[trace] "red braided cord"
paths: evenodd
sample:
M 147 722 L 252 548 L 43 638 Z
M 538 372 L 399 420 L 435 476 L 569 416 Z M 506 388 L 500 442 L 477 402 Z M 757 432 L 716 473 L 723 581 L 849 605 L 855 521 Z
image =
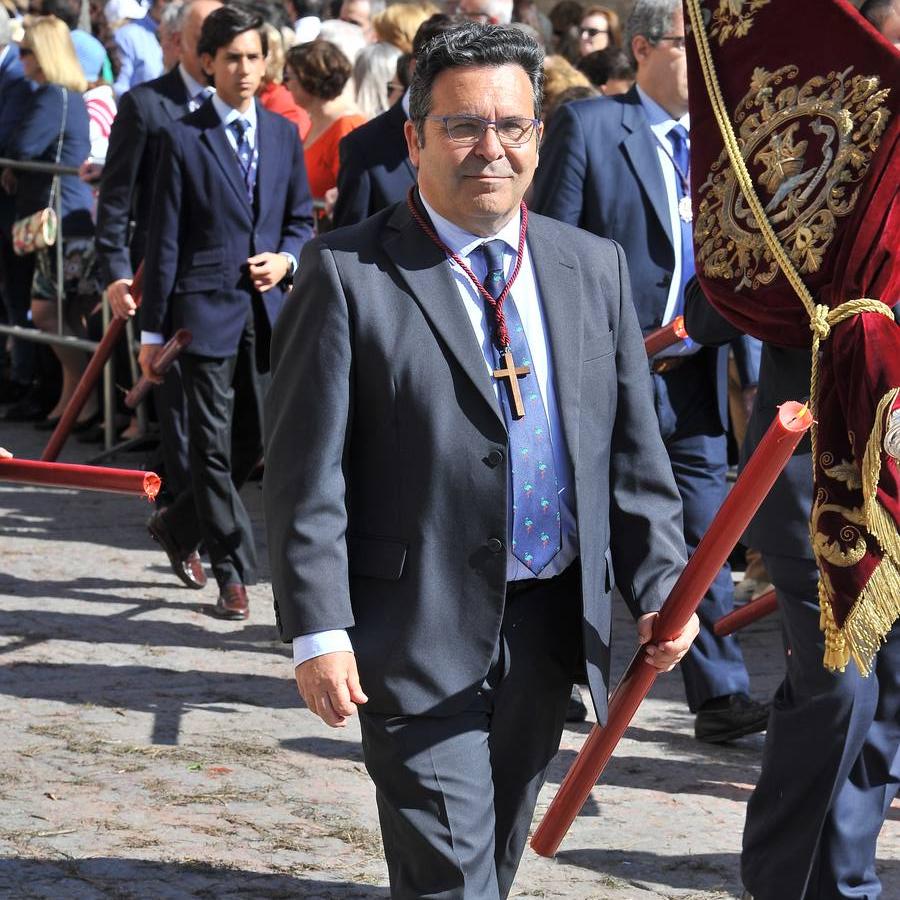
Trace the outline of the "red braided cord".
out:
M 528 211 L 524 201 L 520 202 L 521 222 L 516 262 L 510 277 L 499 297 L 495 300 L 475 275 L 463 259 L 446 246 L 431 226 L 416 208 L 414 201 L 414 187 L 410 187 L 407 197 L 407 205 L 412 216 L 423 232 L 451 259 L 460 267 L 493 310 L 495 318 L 495 341 L 501 353 L 510 346 L 510 340 L 503 311 L 503 305 L 517 277 L 521 266 L 527 231 Z

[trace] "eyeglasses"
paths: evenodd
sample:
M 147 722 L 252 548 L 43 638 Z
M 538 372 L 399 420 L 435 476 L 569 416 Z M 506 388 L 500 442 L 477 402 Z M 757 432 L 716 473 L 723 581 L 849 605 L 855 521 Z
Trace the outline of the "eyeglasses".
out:
M 539 124 L 539 119 L 520 117 L 508 117 L 498 120 L 488 120 L 478 116 L 458 115 L 454 116 L 426 116 L 425 119 L 441 122 L 444 126 L 450 139 L 457 143 L 469 146 L 477 144 L 484 136 L 488 128 L 493 127 L 501 144 L 506 147 L 514 147 L 524 145 L 530 140 Z
M 21 46 L 19 48 L 19 54 L 20 58 L 26 56 L 33 56 L 33 50 L 27 47 Z
M 585 37 L 592 39 L 600 34 L 609 35 L 609 29 L 585 28 L 580 28 L 580 36 L 584 38 Z
M 667 41 L 671 42 L 674 49 L 681 51 L 685 51 L 686 41 L 686 36 L 684 35 L 676 36 L 678 35 L 664 35 L 657 40 L 657 43 L 663 41 Z
M 387 92 L 389 94 L 395 91 L 405 91 L 404 86 L 400 83 L 392 81 L 388 81 L 386 84 Z

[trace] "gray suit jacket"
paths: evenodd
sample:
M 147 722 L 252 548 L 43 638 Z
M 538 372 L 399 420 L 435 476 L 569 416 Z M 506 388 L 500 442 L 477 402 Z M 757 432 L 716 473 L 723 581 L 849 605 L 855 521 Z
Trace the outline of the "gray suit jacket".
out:
M 332 232 L 304 248 L 297 282 L 274 331 L 264 494 L 277 620 L 283 640 L 322 629 L 349 628 L 370 713 L 450 715 L 469 703 L 485 678 L 499 634 L 505 595 L 507 516 L 507 431 L 477 342 L 445 259 L 399 203 L 352 227 Z M 681 506 L 654 412 L 646 360 L 620 247 L 576 229 L 536 215 L 530 217 L 528 238 L 551 342 L 563 427 L 572 458 L 580 548 L 584 644 L 590 685 L 600 717 L 605 715 L 609 663 L 611 556 L 618 584 L 634 615 L 658 609 L 684 564 Z

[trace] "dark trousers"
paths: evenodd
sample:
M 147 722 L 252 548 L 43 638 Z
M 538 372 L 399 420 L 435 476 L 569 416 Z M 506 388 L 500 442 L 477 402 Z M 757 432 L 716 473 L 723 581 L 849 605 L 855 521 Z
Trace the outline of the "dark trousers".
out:
M 160 432 L 160 448 L 163 462 L 165 501 L 165 506 L 191 487 L 187 402 L 185 395 L 180 360 L 176 360 L 168 371 L 162 384 L 153 387 L 153 399 Z
M 191 487 L 179 494 L 174 504 L 165 511 L 165 521 L 181 548 L 190 549 L 204 542 L 216 580 L 220 587 L 230 583 L 254 584 L 256 580 L 257 559 L 250 518 L 238 493 L 262 455 L 264 377 L 257 371 L 255 339 L 251 316 L 243 333 L 235 355 L 223 358 L 184 354 L 181 358 L 181 369 L 188 409 L 189 448 Z
M 561 576 L 508 591 L 500 638 L 492 665 L 475 700 L 462 712 L 447 717 L 371 715 L 361 711 L 362 742 L 367 767 L 374 784 L 393 898 L 457 900 L 494 900 L 507 897 L 525 844 L 545 770 L 559 748 L 572 681 L 581 665 L 581 604 L 578 565 L 574 565 Z
M 812 560 L 766 555 L 763 559 L 777 591 L 785 651 L 786 675 L 773 700 L 759 782 L 749 802 L 743 840 L 742 873 L 744 884 L 756 900 L 836 900 L 840 898 L 878 898 L 881 887 L 874 867 L 877 836 L 900 783 L 900 624 L 896 624 L 877 655 L 873 673 L 864 679 L 851 661 L 844 673 L 831 673 L 822 666 L 824 639 L 820 630 L 816 567 Z
M 0 299 L 5 310 L 7 324 L 30 328 L 29 312 L 31 303 L 31 289 L 35 263 L 35 255 L 18 256 L 14 253 L 11 238 L 6 232 L 0 232 Z M 33 342 L 14 338 L 11 343 L 10 360 L 10 379 L 20 384 L 31 384 L 36 374 L 36 348 Z
M 683 524 L 687 553 L 692 555 L 727 495 L 727 438 L 723 432 L 716 405 L 715 385 L 710 386 L 705 360 L 696 355 L 670 374 L 653 376 L 657 413 L 663 438 L 683 505 Z M 749 678 L 738 642 L 734 636 L 718 637 L 713 633 L 713 623 L 733 609 L 734 599 L 731 570 L 727 563 L 721 569 L 697 609 L 701 629 L 690 651 L 680 664 L 689 708 L 694 712 L 708 700 L 729 694 L 749 692 Z

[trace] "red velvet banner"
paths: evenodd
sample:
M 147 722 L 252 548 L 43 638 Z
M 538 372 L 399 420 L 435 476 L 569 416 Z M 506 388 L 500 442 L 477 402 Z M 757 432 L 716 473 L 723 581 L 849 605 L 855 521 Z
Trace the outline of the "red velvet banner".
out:
M 888 309 L 900 300 L 900 54 L 844 0 L 685 0 L 685 21 L 691 25 L 688 46 L 695 254 L 698 278 L 711 302 L 734 324 L 756 337 L 784 346 L 809 346 L 814 337 L 821 349 L 811 390 L 818 426 L 814 437 L 815 503 L 811 518 L 811 537 L 821 573 L 820 592 L 829 667 L 842 669 L 851 657 L 865 673 L 884 636 L 900 613 L 900 502 L 898 498 L 900 434 L 900 331 Z M 770 227 L 763 228 L 753 209 L 757 208 Z

